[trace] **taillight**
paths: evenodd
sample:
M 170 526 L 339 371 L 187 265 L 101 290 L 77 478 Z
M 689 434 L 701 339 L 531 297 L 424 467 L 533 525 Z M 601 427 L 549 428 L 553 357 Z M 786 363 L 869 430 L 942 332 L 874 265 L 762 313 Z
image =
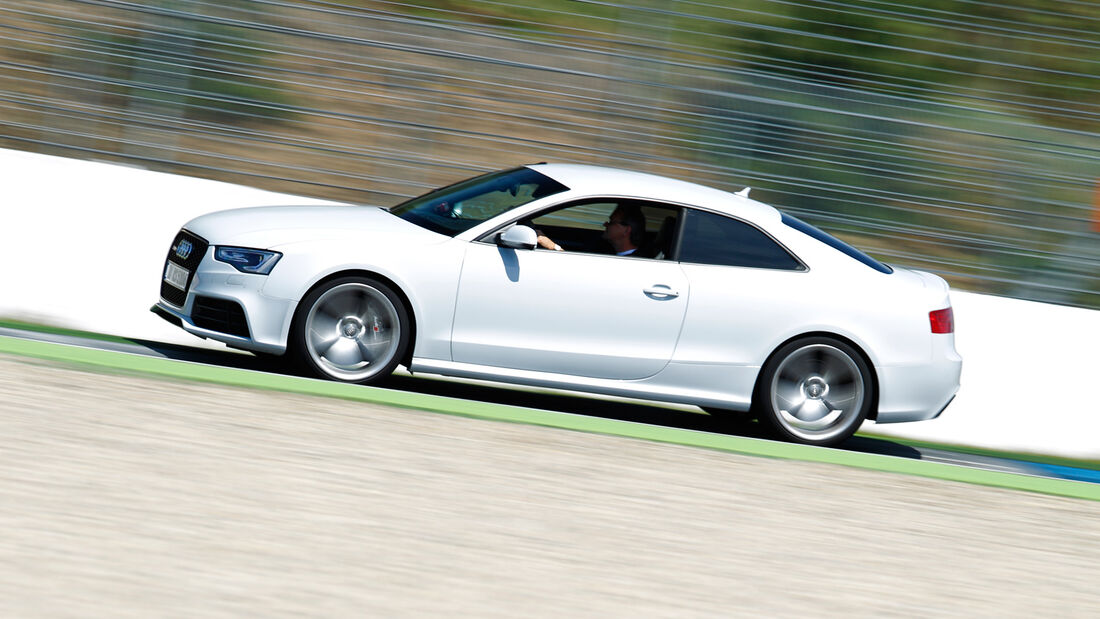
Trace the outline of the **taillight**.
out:
M 930 325 L 932 333 L 939 334 L 945 334 L 952 333 L 954 329 L 953 311 L 951 307 L 943 309 L 929 312 Z

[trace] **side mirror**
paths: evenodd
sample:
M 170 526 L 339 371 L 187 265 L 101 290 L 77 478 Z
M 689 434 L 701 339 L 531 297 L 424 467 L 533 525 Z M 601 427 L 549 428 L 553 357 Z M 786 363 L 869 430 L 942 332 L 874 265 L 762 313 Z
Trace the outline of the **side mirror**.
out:
M 516 249 L 534 249 L 537 244 L 537 234 L 533 229 L 527 226 L 517 224 L 502 232 L 498 237 L 498 244 L 505 247 Z

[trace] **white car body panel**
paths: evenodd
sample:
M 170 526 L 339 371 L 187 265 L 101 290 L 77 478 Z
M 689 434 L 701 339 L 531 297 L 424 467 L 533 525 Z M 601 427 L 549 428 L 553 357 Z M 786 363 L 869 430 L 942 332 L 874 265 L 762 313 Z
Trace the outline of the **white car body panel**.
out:
M 669 363 L 676 346 L 689 297 L 688 281 L 678 263 L 647 261 L 618 256 L 509 249 L 483 243 L 469 243 L 462 271 L 452 338 L 452 357 L 455 362 L 596 378 L 640 379 L 655 375 Z M 668 290 L 668 294 L 645 294 L 645 290 Z
M 946 282 L 934 275 L 899 269 L 884 274 L 783 223 L 778 210 L 743 196 L 657 176 L 588 166 L 554 164 L 531 166 L 569 189 L 515 208 L 451 237 L 427 230 L 373 207 L 266 207 L 218 212 L 189 221 L 184 228 L 210 242 L 181 307 L 161 299 L 155 310 L 176 319 L 185 330 L 244 349 L 281 355 L 286 349 L 297 304 L 316 284 L 336 275 L 360 273 L 387 279 L 406 300 L 416 326 L 410 370 L 742 410 L 748 410 L 759 372 L 771 353 L 792 338 L 818 333 L 844 338 L 866 355 L 877 385 L 877 422 L 913 421 L 938 416 L 958 389 L 962 362 L 954 348 L 954 335 L 930 333 L 929 312 L 951 307 Z M 483 237 L 551 206 L 594 197 L 633 198 L 716 212 L 750 222 L 787 249 L 808 268 L 800 271 L 734 267 L 589 254 L 499 247 Z M 191 316 L 196 295 L 236 302 L 244 308 L 250 337 L 241 337 L 197 326 Z M 216 245 L 272 250 L 283 254 L 269 275 L 246 274 L 213 258 Z M 644 293 L 662 285 L 675 295 Z

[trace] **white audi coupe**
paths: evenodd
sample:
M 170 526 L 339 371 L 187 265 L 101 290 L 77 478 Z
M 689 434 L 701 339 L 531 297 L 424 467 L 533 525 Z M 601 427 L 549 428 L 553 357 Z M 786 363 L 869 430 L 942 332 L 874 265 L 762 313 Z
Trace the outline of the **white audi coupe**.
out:
M 713 414 L 750 413 L 783 440 L 829 446 L 850 437 L 866 418 L 882 423 L 928 420 L 941 413 L 957 392 L 962 362 L 955 349 L 953 316 L 946 281 L 932 274 L 888 266 L 812 226 L 747 196 L 653 175 L 584 165 L 536 164 L 477 176 L 389 208 L 354 206 L 279 206 L 218 211 L 189 221 L 171 243 L 154 312 L 191 333 L 254 352 L 279 355 L 323 378 L 369 385 L 386 377 L 399 365 L 421 372 L 698 405 Z

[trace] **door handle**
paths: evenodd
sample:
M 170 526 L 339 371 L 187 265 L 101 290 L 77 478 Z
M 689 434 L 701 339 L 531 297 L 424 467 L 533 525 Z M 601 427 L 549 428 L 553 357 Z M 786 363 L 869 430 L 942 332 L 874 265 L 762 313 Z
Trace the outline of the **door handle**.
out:
M 647 296 L 656 297 L 667 298 L 669 299 L 678 297 L 679 295 L 678 291 L 671 289 L 669 286 L 658 284 L 643 289 L 643 291 Z

